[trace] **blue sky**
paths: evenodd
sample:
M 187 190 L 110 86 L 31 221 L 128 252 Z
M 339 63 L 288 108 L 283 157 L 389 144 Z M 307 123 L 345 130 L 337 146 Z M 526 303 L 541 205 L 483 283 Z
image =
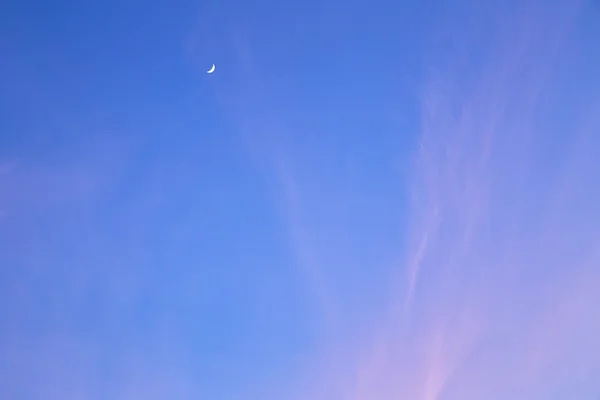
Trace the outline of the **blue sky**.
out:
M 0 324 L 0 397 L 10 399 L 267 399 L 365 400 L 596 399 L 600 394 L 600 242 L 600 49 L 600 7 L 592 1 L 534 0 L 504 2 L 446 1 L 212 2 L 144 2 L 4 2 L 0 7 Z

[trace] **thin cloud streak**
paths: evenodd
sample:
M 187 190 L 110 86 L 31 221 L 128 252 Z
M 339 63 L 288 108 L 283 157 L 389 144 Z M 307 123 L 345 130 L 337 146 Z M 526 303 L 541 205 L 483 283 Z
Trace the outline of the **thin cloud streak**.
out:
M 334 330 L 338 317 L 338 306 L 331 293 L 320 258 L 311 238 L 314 229 L 307 222 L 312 213 L 307 204 L 308 200 L 314 200 L 315 193 L 307 189 L 304 181 L 300 179 L 298 170 L 302 170 L 297 152 L 292 151 L 295 131 L 290 128 L 283 113 L 278 112 L 278 99 L 262 76 L 262 71 L 252 56 L 252 48 L 249 36 L 252 31 L 243 23 L 244 28 L 239 27 L 225 35 L 227 46 L 239 67 L 238 74 L 231 74 L 231 79 L 236 85 L 230 84 L 215 85 L 214 89 L 219 102 L 232 122 L 231 126 L 237 134 L 238 144 L 244 148 L 251 164 L 262 176 L 272 194 L 277 211 L 282 217 L 288 233 L 290 250 L 295 256 L 300 279 L 304 281 L 309 292 L 318 305 L 326 331 Z

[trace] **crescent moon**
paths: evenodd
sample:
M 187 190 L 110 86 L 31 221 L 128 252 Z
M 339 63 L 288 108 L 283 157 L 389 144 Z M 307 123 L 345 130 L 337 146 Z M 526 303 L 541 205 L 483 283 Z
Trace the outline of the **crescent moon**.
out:
M 213 64 L 211 68 L 206 72 L 210 74 L 213 73 L 215 70 L 215 65 Z

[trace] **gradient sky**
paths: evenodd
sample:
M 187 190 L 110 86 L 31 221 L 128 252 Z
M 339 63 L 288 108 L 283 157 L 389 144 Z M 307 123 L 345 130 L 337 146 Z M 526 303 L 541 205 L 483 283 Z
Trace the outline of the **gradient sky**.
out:
M 0 7 L 0 398 L 19 400 L 131 400 L 136 399 L 307 400 L 600 400 L 600 3 L 591 0 L 305 1 L 229 0 L 208 2 L 176 1 L 27 2 L 8 0 Z M 204 73 L 214 62 L 215 74 Z

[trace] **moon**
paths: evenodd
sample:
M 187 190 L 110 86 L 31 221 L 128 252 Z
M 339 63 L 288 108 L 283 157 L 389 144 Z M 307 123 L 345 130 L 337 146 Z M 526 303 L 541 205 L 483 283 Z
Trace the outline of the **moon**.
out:
M 207 71 L 208 74 L 212 74 L 215 70 L 215 64 L 213 64 L 211 68 Z

